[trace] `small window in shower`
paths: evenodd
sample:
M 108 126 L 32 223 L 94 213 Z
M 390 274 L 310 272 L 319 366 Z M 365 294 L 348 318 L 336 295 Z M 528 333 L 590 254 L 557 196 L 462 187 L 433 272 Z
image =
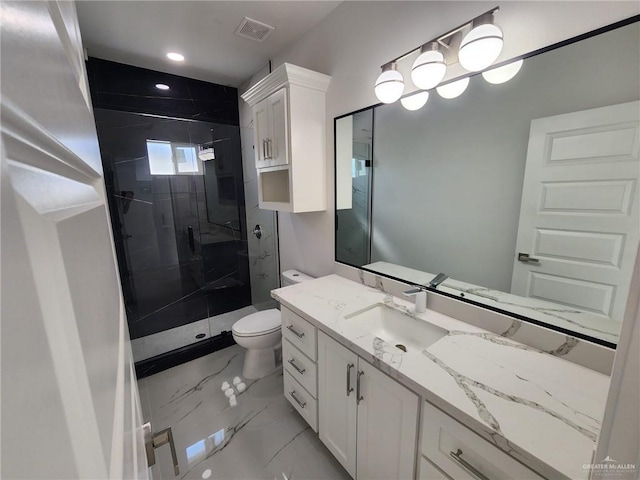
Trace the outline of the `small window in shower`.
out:
M 195 146 L 188 144 L 180 144 L 156 140 L 146 140 L 149 166 L 151 175 L 183 175 L 190 174 L 203 175 L 202 162 L 198 157 Z

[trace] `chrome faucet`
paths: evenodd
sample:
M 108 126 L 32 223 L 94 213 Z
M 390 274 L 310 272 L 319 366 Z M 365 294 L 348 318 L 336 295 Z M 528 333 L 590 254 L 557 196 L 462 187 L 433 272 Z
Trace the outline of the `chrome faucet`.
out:
M 415 287 L 402 293 L 406 296 L 415 296 L 415 313 L 422 313 L 426 311 L 427 296 L 427 292 L 423 288 L 419 286 L 413 286 Z
M 443 282 L 448 278 L 449 278 L 447 274 L 442 273 L 440 273 L 437 275 L 430 281 L 429 286 L 430 287 L 435 289 Z

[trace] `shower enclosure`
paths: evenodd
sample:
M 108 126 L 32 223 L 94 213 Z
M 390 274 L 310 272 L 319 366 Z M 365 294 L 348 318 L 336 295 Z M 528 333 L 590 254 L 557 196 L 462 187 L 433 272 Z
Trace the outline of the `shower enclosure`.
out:
M 201 354 L 232 344 L 231 326 L 238 318 L 273 305 L 268 298 L 269 289 L 278 287 L 275 235 L 275 219 L 272 212 L 252 212 L 250 220 L 260 224 L 261 235 L 248 232 L 240 126 L 196 119 L 121 110 L 95 106 L 94 111 L 100 145 L 114 238 L 133 351 L 139 376 L 144 376 L 189 359 L 189 353 L 200 348 Z M 248 189 L 257 187 L 249 182 Z

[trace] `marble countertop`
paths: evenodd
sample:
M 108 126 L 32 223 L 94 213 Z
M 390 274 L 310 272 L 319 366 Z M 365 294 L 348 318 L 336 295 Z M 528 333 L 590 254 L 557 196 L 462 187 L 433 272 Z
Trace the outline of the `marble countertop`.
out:
M 324 332 L 418 394 L 540 474 L 550 479 L 588 479 L 588 472 L 582 465 L 590 463 L 603 417 L 609 385 L 608 376 L 431 310 L 420 314 L 413 314 L 413 303 L 336 275 L 329 276 L 272 291 L 272 296 L 284 306 L 305 318 Z M 424 349 L 403 351 L 368 332 L 354 326 L 347 317 L 374 304 L 383 304 L 416 318 L 423 319 L 448 331 L 447 335 Z

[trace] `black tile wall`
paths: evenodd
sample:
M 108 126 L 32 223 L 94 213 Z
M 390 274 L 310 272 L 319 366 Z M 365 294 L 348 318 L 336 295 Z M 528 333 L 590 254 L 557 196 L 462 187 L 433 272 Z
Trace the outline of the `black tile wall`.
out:
M 124 111 L 169 116 L 210 122 L 229 125 L 239 125 L 238 100 L 238 90 L 233 87 L 220 85 L 96 58 L 90 57 L 87 63 L 87 69 L 91 91 L 91 96 L 94 107 Z M 160 90 L 154 86 L 159 83 L 169 85 L 170 90 Z

